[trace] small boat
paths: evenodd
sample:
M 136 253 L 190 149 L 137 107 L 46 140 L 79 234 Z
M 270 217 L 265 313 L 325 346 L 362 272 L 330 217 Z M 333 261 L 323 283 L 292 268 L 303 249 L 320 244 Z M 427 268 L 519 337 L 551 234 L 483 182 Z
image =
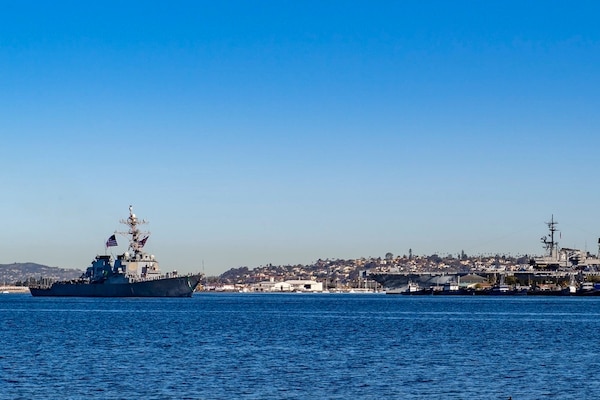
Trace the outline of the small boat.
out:
M 592 282 L 590 282 L 586 281 L 585 283 L 584 281 L 576 291 L 575 295 L 578 296 L 600 296 L 600 289 L 597 285 Z
M 432 293 L 431 289 L 429 288 L 421 288 L 418 284 L 411 281 L 409 281 L 407 285 L 405 290 L 400 292 L 400 294 L 405 295 L 427 295 Z

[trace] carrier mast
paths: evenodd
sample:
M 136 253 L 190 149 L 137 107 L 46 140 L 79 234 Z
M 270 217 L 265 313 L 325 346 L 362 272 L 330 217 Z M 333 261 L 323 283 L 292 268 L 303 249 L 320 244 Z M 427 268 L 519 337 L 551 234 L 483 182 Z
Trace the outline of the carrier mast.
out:
M 559 222 L 555 222 L 553 218 L 553 213 L 550 221 L 546 223 L 549 229 L 550 233 L 550 239 L 546 236 L 542 237 L 541 240 L 545 247 L 548 252 L 548 255 L 552 258 L 557 258 L 558 247 L 558 243 L 554 239 L 554 234 L 559 230 L 555 227 Z

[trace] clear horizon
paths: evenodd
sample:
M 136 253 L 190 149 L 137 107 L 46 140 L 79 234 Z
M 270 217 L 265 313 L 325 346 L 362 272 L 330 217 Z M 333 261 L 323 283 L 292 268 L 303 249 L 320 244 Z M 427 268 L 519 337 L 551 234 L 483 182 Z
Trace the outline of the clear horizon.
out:
M 108 1 L 96 4 L 60 2 L 4 5 L 0 18 L 0 156 L 4 166 L 0 181 L 2 187 L 0 264 L 34 262 L 51 266 L 85 269 L 126 217 L 130 203 L 138 217 L 149 220 L 147 250 L 156 255 L 162 269 L 217 275 L 231 268 L 275 264 L 307 264 L 326 258 L 384 257 L 385 253 L 445 254 L 468 253 L 543 254 L 540 240 L 552 215 L 559 224 L 559 245 L 596 252 L 600 233 L 596 179 L 600 118 L 600 29 L 596 20 L 600 5 L 587 1 L 527 3 L 513 1 L 301 2 L 147 2 L 135 5 Z M 126 250 L 122 237 L 114 253 Z

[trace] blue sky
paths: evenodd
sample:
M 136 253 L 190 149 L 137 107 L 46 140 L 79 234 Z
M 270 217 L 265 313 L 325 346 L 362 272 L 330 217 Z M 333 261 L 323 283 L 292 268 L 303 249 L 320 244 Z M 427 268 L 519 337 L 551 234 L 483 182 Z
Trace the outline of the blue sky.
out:
M 561 246 L 584 248 L 595 253 L 600 232 L 597 176 L 600 139 L 600 30 L 597 20 L 600 8 L 595 2 L 439 1 L 361 2 L 357 1 L 161 2 L 0 2 L 0 179 L 1 263 L 33 261 L 53 266 L 85 268 L 112 232 L 119 229 L 131 203 L 137 215 L 150 221 L 148 249 L 155 254 L 163 269 L 218 274 L 237 266 L 309 263 L 321 258 L 352 258 L 412 253 L 541 254 L 545 223 L 553 213 L 559 224 Z

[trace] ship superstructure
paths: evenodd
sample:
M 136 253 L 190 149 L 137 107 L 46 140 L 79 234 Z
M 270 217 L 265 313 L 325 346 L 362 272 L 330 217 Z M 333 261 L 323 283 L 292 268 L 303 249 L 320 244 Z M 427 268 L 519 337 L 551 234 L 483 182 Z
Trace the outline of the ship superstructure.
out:
M 163 275 L 160 270 L 159 264 L 155 257 L 143 251 L 145 244 L 149 237 L 150 233 L 140 231 L 139 225 L 146 224 L 145 220 L 139 220 L 133 212 L 133 207 L 129 206 L 129 218 L 119 221 L 129 228 L 127 232 L 119 232 L 129 238 L 129 246 L 127 251 L 120 255 L 115 260 L 109 255 L 97 255 L 80 279 L 71 281 L 56 282 L 49 286 L 36 286 L 30 287 L 31 295 L 36 296 L 69 296 L 92 297 L 180 297 L 191 296 L 201 280 L 201 274 L 196 274 L 181 276 L 175 271 Z M 118 244 L 113 234 L 106 243 L 107 248 Z
M 546 251 L 546 255 L 539 257 L 532 258 L 532 265 L 538 269 L 551 269 L 549 270 L 576 268 L 578 269 L 591 268 L 597 269 L 600 265 L 600 260 L 597 255 L 593 255 L 583 250 L 565 247 L 561 248 L 556 240 L 556 233 L 560 231 L 556 227 L 558 223 L 552 215 L 550 221 L 546 222 L 549 232 L 549 236 L 542 236 L 541 241 Z
M 544 236 L 540 239 L 544 246 L 546 253 L 544 256 L 534 258 L 534 265 L 539 268 L 547 268 L 556 269 L 560 267 L 561 263 L 561 258 L 559 252 L 558 242 L 555 241 L 555 233 L 559 231 L 555 226 L 559 223 L 553 219 L 553 214 L 550 221 L 545 223 L 548 227 L 550 236 Z M 563 261 L 563 265 L 565 264 Z

